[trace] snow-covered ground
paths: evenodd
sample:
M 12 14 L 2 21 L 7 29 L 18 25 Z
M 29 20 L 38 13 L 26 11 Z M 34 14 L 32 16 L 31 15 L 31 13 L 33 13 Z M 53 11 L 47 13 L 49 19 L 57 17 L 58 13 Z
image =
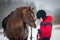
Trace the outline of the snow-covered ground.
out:
M 60 25 L 53 25 L 52 37 L 51 40 L 60 40 Z M 3 32 L 2 34 L 3 30 L 3 29 L 0 29 L 0 40 L 9 40 L 5 37 L 4 36 Z M 33 40 L 38 40 L 36 39 L 37 31 L 37 27 L 35 30 L 33 27 L 32 33 L 33 37 Z M 30 26 L 29 28 L 29 35 L 28 40 L 30 40 L 30 35 L 31 31 L 30 30 Z

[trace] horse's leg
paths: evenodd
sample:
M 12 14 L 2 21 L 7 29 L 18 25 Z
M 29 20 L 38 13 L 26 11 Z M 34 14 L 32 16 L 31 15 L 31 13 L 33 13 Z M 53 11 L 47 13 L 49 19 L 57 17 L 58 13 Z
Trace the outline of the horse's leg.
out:
M 8 39 L 11 40 L 20 40 L 17 38 L 10 38 L 12 39 Z
M 26 40 L 27 40 L 27 38 L 23 39 Z
M 12 38 L 8 40 L 14 40 Z
M 28 39 L 28 35 L 27 37 L 23 40 L 27 40 Z
M 21 37 L 19 38 L 17 39 L 19 40 L 23 40 L 23 38 Z

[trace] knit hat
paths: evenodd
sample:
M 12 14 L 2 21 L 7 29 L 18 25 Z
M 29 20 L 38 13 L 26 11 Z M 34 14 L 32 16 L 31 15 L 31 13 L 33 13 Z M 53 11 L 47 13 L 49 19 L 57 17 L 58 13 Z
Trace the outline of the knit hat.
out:
M 36 13 L 37 19 L 40 19 L 42 17 L 44 21 L 46 17 L 46 12 L 43 10 L 38 10 L 37 15 Z

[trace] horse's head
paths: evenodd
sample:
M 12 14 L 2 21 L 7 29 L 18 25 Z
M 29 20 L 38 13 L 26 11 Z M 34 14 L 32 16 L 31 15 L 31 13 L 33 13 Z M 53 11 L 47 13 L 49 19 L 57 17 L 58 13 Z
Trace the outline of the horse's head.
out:
M 25 7 L 25 9 L 24 7 L 22 11 L 23 15 L 23 18 L 26 24 L 28 24 L 33 27 L 36 28 L 36 25 L 34 19 L 35 21 L 35 17 L 33 9 L 35 9 L 30 7 Z

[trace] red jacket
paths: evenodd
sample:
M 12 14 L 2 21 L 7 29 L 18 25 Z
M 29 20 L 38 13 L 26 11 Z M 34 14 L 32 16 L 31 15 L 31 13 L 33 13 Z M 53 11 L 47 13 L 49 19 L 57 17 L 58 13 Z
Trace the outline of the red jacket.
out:
M 52 17 L 51 16 L 47 16 L 43 23 L 46 25 L 40 25 L 40 28 L 42 32 L 41 33 L 40 35 L 39 33 L 39 37 L 42 38 L 50 38 L 51 37 L 52 29 L 52 24 L 51 26 L 52 21 Z M 41 38 L 41 40 L 42 40 L 42 39 Z

